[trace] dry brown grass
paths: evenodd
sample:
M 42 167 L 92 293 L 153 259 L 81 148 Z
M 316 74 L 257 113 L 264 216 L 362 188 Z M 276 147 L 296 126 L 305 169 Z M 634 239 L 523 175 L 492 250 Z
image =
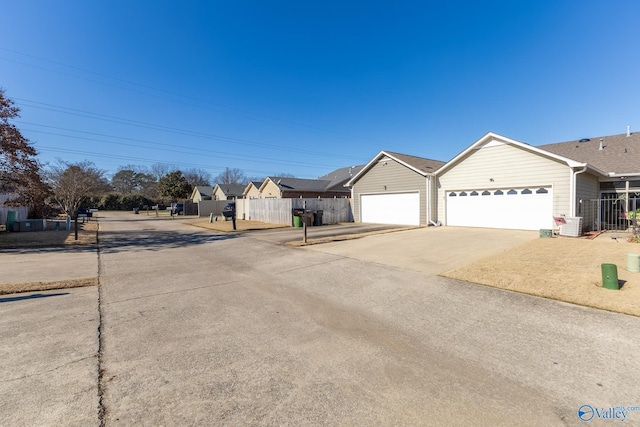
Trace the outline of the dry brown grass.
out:
M 218 221 L 214 221 L 210 223 L 208 219 L 203 219 L 199 218 L 193 221 L 188 221 L 188 224 L 198 227 L 223 232 L 235 232 L 254 230 L 272 229 L 279 228 L 284 228 L 289 226 L 282 224 L 275 224 L 249 220 L 236 220 L 236 230 L 233 230 L 233 226 L 232 221 L 226 221 L 219 219 Z
M 78 240 L 75 240 L 75 232 L 73 228 L 73 222 L 71 231 L 60 230 L 56 231 L 20 232 L 0 232 L 0 248 L 8 249 L 35 247 L 65 246 L 88 245 L 96 244 L 97 240 L 98 222 L 94 220 L 82 224 L 78 223 Z
M 353 240 L 373 235 L 384 234 L 420 228 L 422 228 L 417 226 L 407 227 L 384 230 L 380 230 L 369 232 L 357 233 L 334 236 L 322 237 L 323 238 L 308 239 L 306 243 L 301 240 L 285 243 L 286 246 L 298 247 L 342 241 Z
M 0 284 L 0 295 L 29 292 L 55 290 L 91 286 L 97 286 L 100 280 L 96 277 L 94 278 L 88 278 L 48 282 L 32 282 L 22 283 Z
M 606 234 L 595 240 L 567 238 L 543 238 L 535 240 L 503 253 L 447 272 L 441 275 L 447 277 L 577 304 L 636 316 L 640 316 L 640 274 L 626 271 L 626 257 L 628 253 L 640 253 L 640 244 L 629 243 L 622 239 L 615 240 Z M 602 287 L 601 263 L 617 264 L 618 277 L 623 285 L 619 291 L 611 290 Z

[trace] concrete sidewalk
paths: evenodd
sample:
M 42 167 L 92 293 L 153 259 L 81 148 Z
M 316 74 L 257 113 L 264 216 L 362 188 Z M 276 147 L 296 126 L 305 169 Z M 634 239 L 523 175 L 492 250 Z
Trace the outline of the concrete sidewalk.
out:
M 93 278 L 98 276 L 98 263 L 97 248 L 92 245 L 83 247 L 61 248 L 30 248 L 6 250 L 0 250 L 0 284 L 35 282 L 50 282 L 74 279 Z
M 99 319 L 97 286 L 64 290 L 6 295 L 0 295 L 0 397 L 0 426 L 62 425 L 85 426 L 99 425 L 98 410 L 98 329 Z

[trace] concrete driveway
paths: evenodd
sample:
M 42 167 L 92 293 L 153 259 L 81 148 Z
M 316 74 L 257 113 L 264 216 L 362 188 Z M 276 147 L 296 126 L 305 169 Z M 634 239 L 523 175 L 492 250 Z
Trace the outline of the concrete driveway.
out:
M 0 425 L 510 425 L 582 425 L 577 410 L 587 404 L 600 408 L 639 404 L 633 400 L 640 392 L 636 374 L 640 364 L 632 355 L 640 353 L 640 319 L 469 284 L 411 270 L 431 261 L 423 255 L 430 245 L 432 259 L 455 258 L 455 246 L 478 255 L 484 249 L 518 244 L 514 236 L 490 242 L 495 232 L 482 237 L 483 230 L 433 228 L 388 234 L 302 250 L 251 237 L 195 230 L 179 221 L 142 220 L 122 214 L 104 218 L 100 244 L 100 288 L 70 289 L 68 296 L 48 292 L 37 298 L 7 297 L 0 301 L 0 397 Z M 380 260 L 402 259 L 399 269 L 345 255 L 317 252 L 331 246 L 349 246 L 358 243 Z M 626 424 L 638 423 L 640 413 L 629 413 Z M 535 238 L 535 233 L 524 233 L 522 239 Z M 463 244 L 470 235 L 474 245 Z
M 430 274 L 439 274 L 492 255 L 499 256 L 500 253 L 531 240 L 539 238 L 539 233 L 534 231 L 504 230 L 458 227 L 430 227 L 370 236 L 360 239 L 307 246 L 306 249 L 415 271 Z

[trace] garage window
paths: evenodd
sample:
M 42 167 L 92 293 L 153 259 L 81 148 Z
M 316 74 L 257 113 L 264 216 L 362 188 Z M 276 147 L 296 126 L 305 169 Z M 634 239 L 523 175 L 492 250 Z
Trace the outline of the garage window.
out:
M 519 193 L 514 189 L 510 189 L 507 193 L 507 195 L 516 195 Z
M 505 194 L 500 190 L 498 190 L 494 192 L 494 195 L 501 195 Z
M 459 195 L 462 196 L 460 197 L 467 196 L 467 193 L 463 191 L 462 193 L 461 191 Z
M 536 194 L 548 194 L 548 190 L 544 188 L 538 188 L 540 189 L 536 190 Z
M 476 191 L 472 191 L 470 194 L 470 196 L 477 196 L 480 194 Z
M 532 194 L 532 191 L 529 189 L 525 189 L 523 190 L 522 190 L 521 194 L 525 195 Z
M 482 192 L 482 195 L 485 196 L 491 195 L 491 192 L 490 192 L 486 190 Z

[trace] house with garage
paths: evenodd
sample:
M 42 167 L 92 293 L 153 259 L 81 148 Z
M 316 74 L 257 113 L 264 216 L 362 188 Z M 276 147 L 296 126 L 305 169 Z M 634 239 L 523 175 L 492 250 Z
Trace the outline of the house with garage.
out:
M 195 203 L 204 200 L 212 200 L 213 188 L 210 186 L 195 186 L 190 197 L 191 201 Z
M 532 230 L 557 228 L 558 224 L 580 218 L 580 230 L 627 229 L 630 220 L 640 215 L 640 135 L 629 132 L 624 134 L 534 146 L 489 132 L 447 163 L 385 151 L 382 151 L 353 178 L 346 184 L 351 188 L 355 221 L 363 222 L 420 225 L 438 224 L 457 226 Z
M 354 220 L 358 222 L 412 225 L 428 225 L 435 220 L 434 194 L 436 190 L 435 183 L 435 171 L 443 166 L 446 162 L 387 151 L 381 151 L 366 165 L 359 170 L 345 185 L 351 188 Z
M 536 147 L 490 132 L 485 135 L 436 171 L 437 181 L 437 217 L 444 225 L 531 230 L 556 228 L 556 221 L 562 221 L 566 218 L 582 218 L 581 228 L 587 230 L 599 229 L 613 224 L 603 224 L 605 214 L 611 214 L 597 207 L 602 197 L 629 200 L 629 196 L 640 190 L 640 165 L 633 160 L 640 158 L 640 135 L 627 134 L 565 142 Z M 615 222 L 619 219 L 620 212 L 616 212 Z
M 337 185 L 331 180 L 308 179 L 281 177 L 267 177 L 260 187 L 261 197 L 265 199 L 274 198 L 350 198 L 351 192 L 342 185 Z
M 262 185 L 263 181 L 250 181 L 245 188 L 243 192 L 243 195 L 245 199 L 257 199 L 261 198 L 260 187 Z
M 213 189 L 212 200 L 232 200 L 244 198 L 243 197 L 245 186 L 241 184 L 217 184 Z

